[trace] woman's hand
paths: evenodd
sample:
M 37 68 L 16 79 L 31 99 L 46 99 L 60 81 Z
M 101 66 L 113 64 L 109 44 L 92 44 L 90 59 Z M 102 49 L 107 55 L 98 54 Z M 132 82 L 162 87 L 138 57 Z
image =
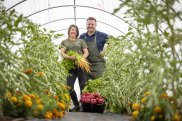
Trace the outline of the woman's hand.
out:
M 69 58 L 67 59 L 74 61 L 76 60 L 76 57 L 74 56 L 69 56 Z

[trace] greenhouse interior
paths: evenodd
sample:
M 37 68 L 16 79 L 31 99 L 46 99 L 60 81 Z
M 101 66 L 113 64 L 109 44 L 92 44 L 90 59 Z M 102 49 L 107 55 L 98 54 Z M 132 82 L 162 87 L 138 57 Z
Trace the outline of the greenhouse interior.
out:
M 0 3 L 0 104 L 0 121 L 39 121 L 43 120 L 60 121 L 182 121 L 182 0 L 1 0 Z

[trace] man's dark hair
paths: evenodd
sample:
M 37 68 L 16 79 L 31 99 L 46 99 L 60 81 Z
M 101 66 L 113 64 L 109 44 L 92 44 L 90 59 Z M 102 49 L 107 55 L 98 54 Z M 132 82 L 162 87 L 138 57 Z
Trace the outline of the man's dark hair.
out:
M 96 23 L 96 19 L 94 17 L 91 17 L 87 18 L 87 22 L 89 20 L 94 20 Z

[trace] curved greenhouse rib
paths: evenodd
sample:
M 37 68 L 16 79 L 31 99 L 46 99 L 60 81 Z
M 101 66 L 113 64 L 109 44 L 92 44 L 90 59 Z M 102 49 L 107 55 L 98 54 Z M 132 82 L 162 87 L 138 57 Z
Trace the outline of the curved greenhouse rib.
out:
M 96 21 L 98 22 L 106 25 L 112 28 L 113 28 L 118 31 L 125 35 L 125 33 L 119 29 L 111 25 L 101 21 Z M 71 19 L 75 19 L 73 18 L 65 18 L 61 19 L 58 19 L 45 23 L 40 26 L 42 26 L 52 23 L 63 20 Z M 86 20 L 88 18 L 75 18 L 78 19 L 82 19 Z
M 7 9 L 6 11 L 8 11 L 13 8 L 17 6 L 18 5 L 19 5 L 24 2 L 28 0 L 23 0 L 19 2 Z
M 68 30 L 68 28 L 64 28 L 66 29 L 55 30 L 55 32 L 66 31 Z M 86 29 L 84 28 L 78 28 L 81 29 Z
M 129 23 L 125 20 L 118 16 L 110 12 L 97 8 L 89 6 L 75 5 L 63 5 L 61 6 L 56 6 L 48 8 L 43 9 L 35 12 L 25 17 L 27 17 L 27 18 L 39 13 L 47 10 L 52 9 L 64 7 L 76 7 L 74 6 L 78 7 L 82 7 L 94 9 L 105 12 L 106 13 L 110 14 L 114 16 L 128 24 L 132 27 L 136 29 L 136 28 L 133 24 Z

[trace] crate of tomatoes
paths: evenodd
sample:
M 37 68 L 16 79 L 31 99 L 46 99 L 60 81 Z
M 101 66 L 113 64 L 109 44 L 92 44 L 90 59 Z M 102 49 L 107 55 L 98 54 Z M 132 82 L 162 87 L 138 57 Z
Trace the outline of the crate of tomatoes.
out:
M 81 96 L 81 97 L 80 101 L 84 112 L 92 112 L 99 113 L 103 113 L 105 108 L 105 101 L 103 97 L 98 93 L 83 93 Z

